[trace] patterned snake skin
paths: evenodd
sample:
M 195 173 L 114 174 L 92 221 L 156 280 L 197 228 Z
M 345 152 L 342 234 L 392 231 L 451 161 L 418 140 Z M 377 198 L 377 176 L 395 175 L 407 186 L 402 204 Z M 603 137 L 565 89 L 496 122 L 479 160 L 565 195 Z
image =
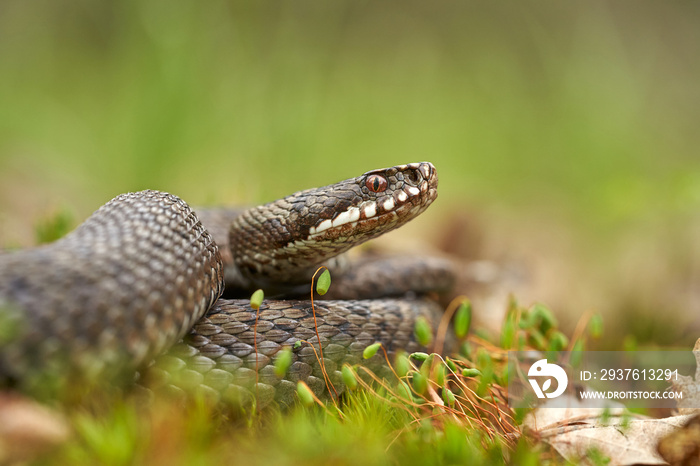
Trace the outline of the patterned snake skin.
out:
M 327 390 L 316 354 L 320 337 L 324 366 L 338 394 L 344 390 L 339 371 L 342 364 L 362 362 L 381 372 L 383 355 L 361 362 L 362 349 L 380 340 L 388 351 L 420 349 L 413 336 L 415 318 L 422 314 L 434 323 L 441 312 L 435 303 L 417 299 L 355 300 L 359 297 L 398 296 L 449 287 L 451 276 L 450 264 L 436 259 L 375 259 L 344 267 L 335 257 L 352 247 L 406 223 L 424 211 L 437 196 L 437 174 L 431 163 L 418 163 L 377 170 L 329 186 L 302 191 L 266 205 L 239 212 L 232 210 L 200 210 L 197 215 L 180 199 L 164 192 L 146 191 L 121 195 L 104 205 L 71 234 L 53 244 L 29 250 L 0 255 L 0 306 L 3 318 L 0 324 L 12 330 L 0 347 L 0 376 L 16 382 L 28 379 L 27 374 L 50 371 L 62 374 L 100 375 L 138 368 L 147 386 L 177 391 L 193 387 L 222 396 L 244 400 L 256 395 L 259 407 L 275 399 L 284 404 L 292 403 L 297 381 L 305 381 L 319 396 Z M 220 299 L 226 282 L 227 291 L 245 296 L 262 287 L 268 296 L 308 296 L 312 274 L 323 264 L 333 272 L 332 301 L 315 301 L 316 323 L 308 300 L 264 300 L 257 320 L 248 300 Z M 294 347 L 291 367 L 283 377 L 276 376 L 273 364 L 283 347 Z

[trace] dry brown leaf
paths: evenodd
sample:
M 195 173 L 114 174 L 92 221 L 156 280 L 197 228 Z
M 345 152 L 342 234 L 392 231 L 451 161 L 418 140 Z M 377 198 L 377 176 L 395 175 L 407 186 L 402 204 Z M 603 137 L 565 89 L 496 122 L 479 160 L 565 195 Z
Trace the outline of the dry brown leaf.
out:
M 566 459 L 572 461 L 586 457 L 591 449 L 595 449 L 611 459 L 611 464 L 620 465 L 643 464 L 649 465 L 668 464 L 657 452 L 656 447 L 659 440 L 685 424 L 692 416 L 678 416 L 661 419 L 653 419 L 640 416 L 631 417 L 623 415 L 621 406 L 608 409 L 592 406 L 578 400 L 570 400 L 568 409 L 556 409 L 540 407 L 527 417 L 524 424 L 529 431 L 551 446 Z
M 535 432 L 542 432 L 547 431 L 547 429 L 559 427 L 563 425 L 571 425 L 582 423 L 596 422 L 604 410 L 601 406 L 600 400 L 580 400 L 572 396 L 566 395 L 560 397 L 556 400 L 541 404 L 538 408 L 527 416 L 522 426 Z M 608 408 L 606 413 L 610 416 L 621 416 L 624 412 L 624 406 L 618 403 L 613 403 Z

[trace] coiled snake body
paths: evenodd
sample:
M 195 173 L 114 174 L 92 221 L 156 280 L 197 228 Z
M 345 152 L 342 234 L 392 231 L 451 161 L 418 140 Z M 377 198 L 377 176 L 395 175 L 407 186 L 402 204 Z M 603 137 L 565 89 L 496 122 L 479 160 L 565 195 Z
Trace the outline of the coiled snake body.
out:
M 343 269 L 335 257 L 352 247 L 406 223 L 426 209 L 437 196 L 437 172 L 429 162 L 378 169 L 329 186 L 299 192 L 274 202 L 244 211 L 200 210 L 199 217 L 178 197 L 153 190 L 121 195 L 104 205 L 72 233 L 51 245 L 0 255 L 0 306 L 12 332 L 0 348 L 0 375 L 6 379 L 25 381 L 28 374 L 47 371 L 100 374 L 119 368 L 140 369 L 151 386 L 198 386 L 216 393 L 255 393 L 262 405 L 275 398 L 286 404 L 292 399 L 296 381 L 303 380 L 319 395 L 325 390 L 316 353 L 320 336 L 325 368 L 334 384 L 342 391 L 339 369 L 343 362 L 359 362 L 362 349 L 378 340 L 388 349 L 418 350 L 413 334 L 414 320 L 422 314 L 434 321 L 440 310 L 434 303 L 413 299 L 368 299 L 443 289 L 450 284 L 450 267 L 445 261 L 407 258 L 369 260 Z M 220 299 L 225 287 L 246 296 L 259 287 L 269 296 L 308 296 L 312 274 L 323 264 L 333 272 L 332 300 L 315 302 L 315 321 L 308 301 L 265 300 L 257 317 L 246 299 Z M 293 362 L 283 378 L 274 373 L 273 362 L 283 347 L 294 345 Z M 377 356 L 367 363 L 381 370 L 381 359 Z

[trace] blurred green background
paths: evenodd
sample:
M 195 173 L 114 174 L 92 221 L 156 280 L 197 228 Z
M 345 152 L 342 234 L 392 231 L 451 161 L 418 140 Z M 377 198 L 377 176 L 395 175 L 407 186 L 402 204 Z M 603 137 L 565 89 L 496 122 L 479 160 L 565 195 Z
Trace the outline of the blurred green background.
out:
M 439 239 L 445 230 L 457 231 L 466 258 L 516 261 L 525 265 L 530 281 L 523 298 L 546 301 L 572 325 L 585 310 L 601 310 L 611 322 L 606 338 L 613 348 L 626 333 L 651 343 L 691 345 L 700 333 L 700 159 L 698 155 L 700 98 L 700 3 L 683 1 L 553 2 L 285 1 L 279 2 L 156 0 L 106 2 L 83 0 L 3 0 L 0 4 L 0 245 L 31 245 L 37 221 L 68 208 L 77 222 L 117 193 L 150 188 L 174 192 L 194 205 L 266 202 L 296 190 L 334 182 L 374 168 L 421 160 L 433 161 L 440 173 L 440 198 L 413 234 Z

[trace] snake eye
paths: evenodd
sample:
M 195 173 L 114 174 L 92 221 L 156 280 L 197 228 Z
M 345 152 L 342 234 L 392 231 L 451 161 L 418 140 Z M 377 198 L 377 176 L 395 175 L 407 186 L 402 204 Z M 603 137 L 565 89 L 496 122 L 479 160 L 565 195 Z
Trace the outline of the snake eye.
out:
M 376 193 L 385 191 L 387 187 L 387 181 L 384 177 L 377 175 L 372 175 L 367 178 L 366 183 L 367 188 L 371 191 Z

